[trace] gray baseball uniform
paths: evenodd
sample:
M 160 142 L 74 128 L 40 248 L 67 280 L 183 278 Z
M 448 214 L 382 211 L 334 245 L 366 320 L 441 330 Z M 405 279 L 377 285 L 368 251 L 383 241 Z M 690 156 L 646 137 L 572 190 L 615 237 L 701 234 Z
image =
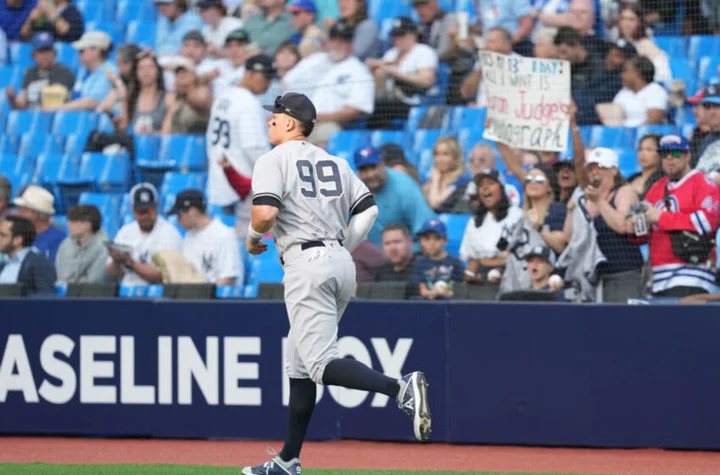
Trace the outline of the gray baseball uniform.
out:
M 253 171 L 253 205 L 275 205 L 280 209 L 275 224 L 271 231 L 282 259 L 284 270 L 285 301 L 290 323 L 286 366 L 289 378 L 309 378 L 321 385 L 324 369 L 328 362 L 339 357 L 337 350 L 337 334 L 338 324 L 354 292 L 356 272 L 351 255 L 340 243 L 345 239 L 349 216 L 363 211 L 374 204 L 372 194 L 352 171 L 348 163 L 305 141 L 290 141 L 276 147 L 258 160 Z

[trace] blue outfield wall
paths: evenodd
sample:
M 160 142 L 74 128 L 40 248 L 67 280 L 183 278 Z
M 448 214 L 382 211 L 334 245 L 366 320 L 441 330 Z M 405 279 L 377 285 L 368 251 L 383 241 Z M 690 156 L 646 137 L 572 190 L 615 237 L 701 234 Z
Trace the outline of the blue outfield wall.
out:
M 464 443 L 610 447 L 720 448 L 720 317 L 717 306 L 588 306 L 555 304 L 375 302 L 352 301 L 341 323 L 340 353 L 365 362 L 393 377 L 419 368 L 427 373 L 433 422 L 431 440 Z M 176 302 L 145 300 L 30 300 L 0 300 L 0 433 L 193 438 L 282 439 L 285 435 L 287 384 L 283 364 L 283 340 L 289 326 L 282 302 Z M 412 441 L 411 421 L 384 396 L 326 386 L 319 393 L 320 400 L 308 436 L 315 440 L 346 438 Z

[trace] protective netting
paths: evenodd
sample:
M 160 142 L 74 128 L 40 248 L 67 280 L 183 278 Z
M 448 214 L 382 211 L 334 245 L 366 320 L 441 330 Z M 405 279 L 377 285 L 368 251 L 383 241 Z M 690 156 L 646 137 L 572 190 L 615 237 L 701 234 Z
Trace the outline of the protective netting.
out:
M 123 296 L 162 292 L 150 284 L 217 283 L 219 296 L 256 296 L 261 283 L 280 283 L 283 274 L 274 245 L 262 256 L 247 256 L 243 243 L 250 215 L 252 164 L 272 147 L 267 141 L 268 112 L 257 108 L 288 92 L 305 93 L 316 106 L 317 120 L 309 141 L 346 161 L 376 196 L 380 216 L 355 254 L 360 296 L 372 296 L 368 282 L 406 281 L 408 289 L 384 295 L 389 298 L 520 298 L 618 302 L 650 296 L 673 297 L 715 292 L 720 171 L 720 30 L 720 1 L 510 0 L 341 0 L 337 2 L 302 0 L 168 1 L 130 0 L 58 2 L 39 0 L 0 10 L 0 84 L 6 91 L 0 98 L 0 212 L 29 217 L 37 236 L 32 241 L 56 272 L 53 285 L 108 281 L 121 285 Z M 13 225 L 7 221 L 9 236 L 1 236 L 6 264 L 16 255 Z M 440 250 L 432 248 L 433 234 L 441 237 Z M 0 275 L 2 284 L 13 281 L 10 272 Z

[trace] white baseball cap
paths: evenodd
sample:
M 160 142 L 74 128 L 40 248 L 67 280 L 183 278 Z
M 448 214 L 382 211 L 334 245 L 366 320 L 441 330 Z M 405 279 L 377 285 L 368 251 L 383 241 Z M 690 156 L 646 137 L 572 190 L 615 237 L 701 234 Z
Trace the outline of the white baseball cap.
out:
M 106 33 L 102 31 L 88 31 L 90 32 L 85 32 L 79 40 L 72 43 L 73 48 L 77 50 L 82 50 L 86 48 L 95 47 L 105 50 L 109 49 L 112 43 L 110 36 Z
M 175 70 L 182 68 L 190 72 L 195 73 L 196 71 L 196 65 L 194 61 L 186 57 L 182 56 L 178 56 L 174 59 L 173 63 Z
M 611 149 L 599 147 L 592 150 L 587 156 L 585 166 L 595 163 L 604 168 L 617 168 L 619 163 L 619 158 L 616 152 Z

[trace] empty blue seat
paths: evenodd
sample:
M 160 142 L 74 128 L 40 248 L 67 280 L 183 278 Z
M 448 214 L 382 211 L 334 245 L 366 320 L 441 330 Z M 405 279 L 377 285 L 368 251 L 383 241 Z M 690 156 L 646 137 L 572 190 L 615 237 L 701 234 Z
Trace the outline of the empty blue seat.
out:
M 132 21 L 128 23 L 125 42 L 135 44 L 142 48 L 155 48 L 155 23 L 147 21 Z
M 11 199 L 17 198 L 19 195 L 18 191 L 22 188 L 31 183 L 31 174 L 27 173 L 23 174 L 16 174 L 6 175 L 6 178 L 10 181 L 12 188 L 12 194 Z
M 590 143 L 590 147 L 621 148 L 633 148 L 635 143 L 635 130 L 631 128 L 617 127 L 593 126 L 593 129 Z
M 78 204 L 85 205 L 94 205 L 104 214 L 117 214 L 117 210 L 119 209 L 124 195 L 119 193 L 87 192 L 81 194 Z
M 456 130 L 465 128 L 484 130 L 487 116 L 487 108 L 482 108 L 463 106 L 465 107 L 455 107 L 450 110 L 449 126 L 450 130 Z
M 697 59 L 698 58 L 706 56 L 720 56 L 720 37 L 714 36 L 692 36 L 690 38 L 688 50 L 688 57 Z
M 411 0 L 394 0 L 390 2 L 386 0 L 368 0 L 368 16 L 380 26 L 385 20 L 391 20 L 400 16 L 410 16 L 413 11 Z
M 688 44 L 689 40 L 688 37 L 678 36 L 655 36 L 654 41 L 659 48 L 667 53 L 668 57 L 682 57 L 686 58 L 688 53 Z
M 111 38 L 114 45 L 118 46 L 124 43 L 125 34 L 124 27 L 125 29 L 125 24 L 121 22 L 111 21 L 86 21 L 86 31 L 102 31 L 108 34 Z
M 10 60 L 13 64 L 20 65 L 26 67 L 34 64 L 34 60 L 32 58 L 32 47 L 31 43 L 27 42 L 12 42 L 9 46 Z
M 340 153 L 347 153 L 351 158 L 358 149 L 371 145 L 370 144 L 369 132 L 362 130 L 342 130 L 332 135 L 328 140 L 326 147 L 329 153 L 336 155 Z
M 637 153 L 636 149 L 628 148 L 622 149 L 615 149 L 616 153 L 618 153 L 619 161 L 619 170 L 626 178 L 635 173 L 639 172 L 641 169 L 638 162 Z
M 700 59 L 698 70 L 698 78 L 700 86 L 705 86 L 714 78 L 720 77 L 719 69 L 720 65 L 720 56 L 707 56 Z
M 672 124 L 655 124 L 649 125 L 641 126 L 636 129 L 636 135 L 635 148 L 637 148 L 641 139 L 646 135 L 651 134 L 658 134 L 661 136 L 678 133 L 678 131 L 676 126 Z
M 12 134 L 23 134 L 28 132 L 41 133 L 49 133 L 52 114 L 50 113 L 32 111 L 14 110 L 8 114 L 8 117 L 5 132 Z
M 0 175 L 6 176 L 15 175 L 20 175 L 30 173 L 32 170 L 31 162 L 29 159 L 12 154 L 0 154 Z
M 121 285 L 119 288 L 119 297 L 124 298 L 142 298 L 147 297 L 150 286 L 135 286 Z
M 204 135 L 168 135 L 161 138 L 160 145 L 160 149 L 157 160 L 139 160 L 137 165 L 141 168 L 188 171 L 207 170 L 206 141 Z
M 22 136 L 18 134 L 5 134 L 0 136 L 0 154 L 11 154 L 15 155 L 18 154 L 21 140 Z
M 59 111 L 55 113 L 52 125 L 51 132 L 62 135 L 81 134 L 89 135 L 90 132 L 96 128 L 98 120 L 98 114 L 93 112 L 81 111 Z
M 395 143 L 405 149 L 409 148 L 411 141 L 404 131 L 392 130 L 374 130 L 370 136 L 370 142 L 372 146 L 378 148 L 387 143 Z
M 133 138 L 135 151 L 134 149 L 136 160 L 152 161 L 156 159 L 158 153 L 161 137 L 157 135 L 135 135 Z
M 431 150 L 440 136 L 444 135 L 442 130 L 428 129 L 419 129 L 415 134 L 415 140 L 412 149 L 413 153 L 413 157 L 405 157 L 410 161 L 415 164 L 419 163 L 421 151 L 425 150 Z
M 13 87 L 17 93 L 20 89 L 22 85 L 24 70 L 30 65 L 15 64 L 8 66 L 0 66 L 0 88 L 4 89 L 8 87 Z
M 438 214 L 438 219 L 444 223 L 447 229 L 448 239 L 448 243 L 445 250 L 451 255 L 455 256 L 459 256 L 460 247 L 468 221 L 472 216 L 468 214 Z
M 58 180 L 57 184 L 62 204 L 65 209 L 77 204 L 82 193 L 90 191 L 119 192 L 125 191 L 128 187 L 130 162 L 127 153 L 123 153 L 112 155 L 107 155 L 100 153 L 86 153 L 82 156 L 79 169 L 76 177 L 66 177 Z
M 53 187 L 58 180 L 64 180 L 76 177 L 78 172 L 80 160 L 79 156 L 74 156 L 67 154 L 42 154 L 37 157 L 34 174 L 33 182 L 49 189 Z
M 35 133 L 32 132 L 22 135 L 18 152 L 19 155 L 34 158 L 44 153 L 63 153 L 64 149 L 64 137 L 57 135 L 48 135 L 44 133 Z
M 157 17 L 156 8 L 151 2 L 132 0 L 119 0 L 117 4 L 116 13 L 116 21 L 127 24 L 132 21 L 146 21 L 154 24 Z
M 55 48 L 57 55 L 57 62 L 63 64 L 69 68 L 74 72 L 80 67 L 79 52 L 69 43 L 65 43 L 59 42 L 55 44 Z
M 77 8 L 82 12 L 85 22 L 92 22 L 113 21 L 115 16 L 115 2 L 111 1 L 105 1 L 99 2 L 95 0 L 78 0 L 76 4 Z
M 84 133 L 80 134 L 76 134 L 68 135 L 65 139 L 65 153 L 79 158 L 81 156 L 85 149 L 89 135 L 90 134 Z
M 669 62 L 673 77 L 673 79 L 686 81 L 686 90 L 691 94 L 693 94 L 696 88 L 697 80 L 696 68 L 695 67 L 696 64 L 694 59 L 680 58 L 670 58 Z
M 176 195 L 181 191 L 190 188 L 204 190 L 207 177 L 207 174 L 201 173 L 188 173 L 166 172 L 164 176 L 162 183 L 158 191 L 161 195 L 168 194 Z

